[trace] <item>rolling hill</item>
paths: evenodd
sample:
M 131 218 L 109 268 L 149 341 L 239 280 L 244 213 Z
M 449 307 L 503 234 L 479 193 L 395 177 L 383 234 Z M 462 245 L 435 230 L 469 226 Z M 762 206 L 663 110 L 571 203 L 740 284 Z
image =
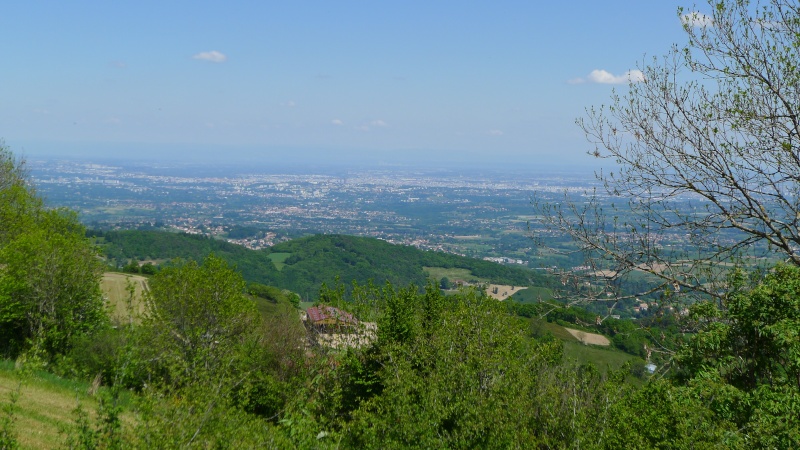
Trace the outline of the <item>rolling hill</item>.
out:
M 424 251 L 412 247 L 392 244 L 378 239 L 340 235 L 313 235 L 278 244 L 270 249 L 252 250 L 222 241 L 200 236 L 167 232 L 130 230 L 106 232 L 99 241 L 107 258 L 119 262 L 131 259 L 166 260 L 177 258 L 200 260 L 212 252 L 237 268 L 247 281 L 289 289 L 307 298 L 315 298 L 323 283 L 332 286 L 338 281 L 349 287 L 354 282 L 365 284 L 371 281 L 378 286 L 388 282 L 398 287 L 413 284 L 421 287 L 428 283 L 429 276 L 425 269 L 437 268 L 466 270 L 476 279 L 489 283 L 523 286 L 546 286 L 546 280 L 542 274 L 520 267 L 514 267 L 440 252 Z

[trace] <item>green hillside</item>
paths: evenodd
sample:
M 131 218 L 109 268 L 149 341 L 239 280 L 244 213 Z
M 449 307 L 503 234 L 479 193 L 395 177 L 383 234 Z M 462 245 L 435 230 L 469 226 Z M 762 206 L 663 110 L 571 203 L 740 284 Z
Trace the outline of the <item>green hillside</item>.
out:
M 546 284 L 543 275 L 530 270 L 440 252 L 424 251 L 408 246 L 396 245 L 374 238 L 337 235 L 316 235 L 281 243 L 267 250 L 256 251 L 222 241 L 201 236 L 178 233 L 130 230 L 107 232 L 101 236 L 103 249 L 109 260 L 121 264 L 131 259 L 162 260 L 181 258 L 199 261 L 211 252 L 237 268 L 246 281 L 285 288 L 311 298 L 317 295 L 323 283 L 333 285 L 338 281 L 349 287 L 353 281 L 363 285 L 371 281 L 378 286 L 389 282 L 396 286 L 416 285 L 421 287 L 428 283 L 429 268 L 458 269 L 487 282 L 520 286 L 540 286 Z
M 98 233 L 102 239 L 102 250 L 109 260 L 121 266 L 130 259 L 145 260 L 167 260 L 178 258 L 200 261 L 208 255 L 213 253 L 235 267 L 247 281 L 269 284 L 278 280 L 280 275 L 266 252 L 250 250 L 244 247 L 208 237 L 183 233 L 174 233 L 155 231 L 126 230 Z

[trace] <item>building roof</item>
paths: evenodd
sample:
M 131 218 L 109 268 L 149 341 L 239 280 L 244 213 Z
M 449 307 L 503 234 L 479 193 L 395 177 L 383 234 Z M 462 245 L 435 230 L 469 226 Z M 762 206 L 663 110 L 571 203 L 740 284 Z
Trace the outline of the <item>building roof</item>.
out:
M 333 320 L 347 324 L 357 324 L 358 322 L 353 315 L 347 312 L 331 306 L 320 305 L 316 307 L 312 307 L 307 310 L 308 317 L 313 323 L 317 323 L 333 319 Z

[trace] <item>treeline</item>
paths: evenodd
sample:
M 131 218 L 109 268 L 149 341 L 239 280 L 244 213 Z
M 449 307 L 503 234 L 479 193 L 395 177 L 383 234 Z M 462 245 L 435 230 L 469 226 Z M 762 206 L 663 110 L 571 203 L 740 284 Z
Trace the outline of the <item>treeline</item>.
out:
M 347 285 L 353 283 L 366 284 L 371 281 L 378 286 L 387 283 L 400 286 L 412 284 L 423 287 L 428 281 L 423 267 L 460 268 L 470 270 L 474 276 L 490 280 L 495 283 L 514 285 L 543 285 L 547 283 L 544 275 L 531 270 L 439 252 L 423 251 L 409 246 L 395 245 L 378 239 L 338 235 L 318 235 L 296 239 L 275 245 L 272 249 L 256 251 L 208 237 L 182 233 L 131 230 L 127 231 L 89 232 L 92 237 L 103 238 L 103 250 L 108 259 L 123 267 L 131 260 L 166 260 L 177 257 L 199 261 L 212 253 L 236 267 L 248 282 L 279 286 L 311 298 L 315 298 L 324 283 L 330 286 L 339 281 Z M 279 272 L 270 258 L 270 254 L 289 254 Z

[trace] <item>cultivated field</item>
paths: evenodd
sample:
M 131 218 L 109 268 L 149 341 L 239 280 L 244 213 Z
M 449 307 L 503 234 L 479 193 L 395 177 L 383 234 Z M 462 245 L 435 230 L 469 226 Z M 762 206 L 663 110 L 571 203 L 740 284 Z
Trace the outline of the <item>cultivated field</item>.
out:
M 522 290 L 527 289 L 527 287 L 504 285 L 491 284 L 487 286 L 486 291 L 487 295 L 498 300 L 504 300 L 508 298 L 518 292 Z
M 577 339 L 584 344 L 596 345 L 603 346 L 610 346 L 610 341 L 604 336 L 599 334 L 591 333 L 585 331 L 572 329 L 564 327 L 565 329 Z

